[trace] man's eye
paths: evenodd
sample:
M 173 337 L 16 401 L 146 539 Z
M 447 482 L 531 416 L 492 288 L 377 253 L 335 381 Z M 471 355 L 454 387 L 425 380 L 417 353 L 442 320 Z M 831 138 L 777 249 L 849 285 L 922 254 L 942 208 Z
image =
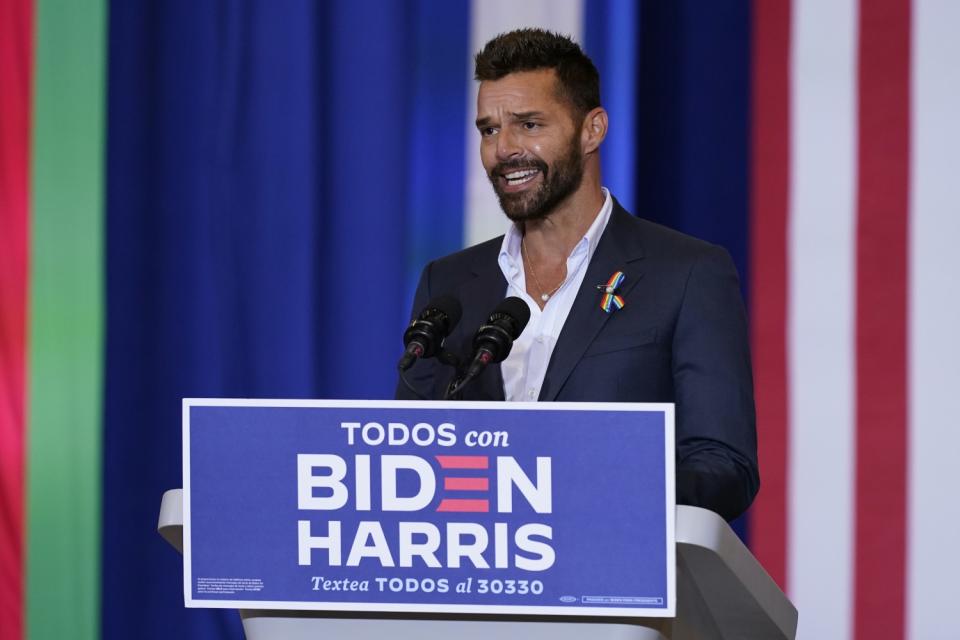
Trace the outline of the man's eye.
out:
M 523 128 L 528 131 L 533 130 L 539 128 L 539 124 L 535 122 L 527 121 L 526 121 L 522 123 Z
M 483 137 L 488 137 L 493 135 L 496 133 L 496 129 L 492 127 L 488 127 L 480 129 L 480 132 Z

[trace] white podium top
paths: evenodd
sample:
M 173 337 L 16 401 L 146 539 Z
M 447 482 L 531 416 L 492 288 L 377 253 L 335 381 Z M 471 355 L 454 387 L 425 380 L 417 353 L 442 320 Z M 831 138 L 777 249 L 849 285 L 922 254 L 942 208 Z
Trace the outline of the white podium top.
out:
M 798 616 L 796 609 L 723 519 L 712 511 L 680 504 L 676 509 L 677 571 L 677 617 L 673 619 L 639 619 L 634 623 L 579 621 L 496 621 L 327 618 L 323 612 L 241 610 L 246 635 L 251 639 L 281 637 L 295 640 L 318 637 L 362 640 L 388 637 L 397 638 L 478 640 L 488 638 L 535 640 L 541 638 L 572 640 L 576 638 L 650 640 L 736 639 L 741 640 L 791 640 L 795 638 Z M 172 489 L 163 494 L 157 530 L 173 547 L 182 552 L 182 489 Z

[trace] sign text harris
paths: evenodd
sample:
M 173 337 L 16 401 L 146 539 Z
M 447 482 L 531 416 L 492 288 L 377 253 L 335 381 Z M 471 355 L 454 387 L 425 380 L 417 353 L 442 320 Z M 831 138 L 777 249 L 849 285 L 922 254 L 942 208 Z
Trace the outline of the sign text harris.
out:
M 415 512 L 490 513 L 491 505 L 496 513 L 513 513 L 515 488 L 535 514 L 552 514 L 552 468 L 550 456 L 537 456 L 532 479 L 513 456 L 463 455 L 436 455 L 429 457 L 405 454 L 357 454 L 349 457 L 328 453 L 301 453 L 297 455 L 297 482 L 298 510 L 332 512 L 347 508 L 355 512 Z M 514 526 L 507 522 L 479 522 L 447 521 L 442 528 L 432 521 L 414 519 L 398 521 L 388 537 L 378 519 L 361 520 L 348 531 L 341 520 L 332 519 L 314 524 L 310 519 L 298 519 L 298 564 L 313 565 L 315 550 L 325 551 L 327 567 L 356 567 L 367 557 L 385 568 L 414 566 L 415 561 L 430 569 L 458 568 L 469 563 L 476 568 L 519 569 L 532 572 L 548 570 L 555 563 L 555 552 L 550 543 L 553 533 L 551 525 L 535 521 Z M 450 446 L 457 443 L 456 426 L 447 422 L 434 427 L 427 423 L 417 423 L 412 429 L 403 423 L 343 422 L 341 427 L 350 446 L 361 439 L 367 446 L 408 444 Z M 464 441 L 489 446 L 508 446 L 509 434 L 505 431 L 470 431 Z M 414 492 L 402 496 L 397 478 L 405 473 L 413 479 Z M 380 483 L 373 483 L 373 469 L 379 470 Z M 439 491 L 443 498 L 431 509 Z M 456 497 L 470 491 L 470 498 Z

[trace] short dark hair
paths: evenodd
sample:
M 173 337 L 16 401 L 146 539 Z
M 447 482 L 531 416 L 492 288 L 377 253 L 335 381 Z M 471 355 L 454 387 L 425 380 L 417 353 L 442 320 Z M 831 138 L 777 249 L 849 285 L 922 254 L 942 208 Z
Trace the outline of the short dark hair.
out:
M 538 28 L 527 28 L 500 34 L 488 42 L 475 57 L 475 79 L 481 81 L 497 80 L 511 73 L 544 69 L 554 69 L 557 75 L 559 96 L 570 102 L 580 117 L 600 105 L 600 85 L 599 74 L 594 64 L 577 43 L 569 37 Z

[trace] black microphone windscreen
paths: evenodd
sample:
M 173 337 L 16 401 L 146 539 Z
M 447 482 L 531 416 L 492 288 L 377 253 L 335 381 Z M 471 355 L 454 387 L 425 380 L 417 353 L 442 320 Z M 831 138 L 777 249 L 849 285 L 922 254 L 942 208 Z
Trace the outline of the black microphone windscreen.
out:
M 433 310 L 439 311 L 448 317 L 448 331 L 453 329 L 460 321 L 462 314 L 462 306 L 458 299 L 451 295 L 447 294 L 443 294 L 432 299 L 425 308 L 423 313 L 425 314 Z
M 513 296 L 504 299 L 495 309 L 491 314 L 490 320 L 494 321 L 502 316 L 507 316 L 513 320 L 507 328 L 511 335 L 511 339 L 517 339 L 529 321 L 531 313 L 529 307 L 525 301 L 518 297 Z

